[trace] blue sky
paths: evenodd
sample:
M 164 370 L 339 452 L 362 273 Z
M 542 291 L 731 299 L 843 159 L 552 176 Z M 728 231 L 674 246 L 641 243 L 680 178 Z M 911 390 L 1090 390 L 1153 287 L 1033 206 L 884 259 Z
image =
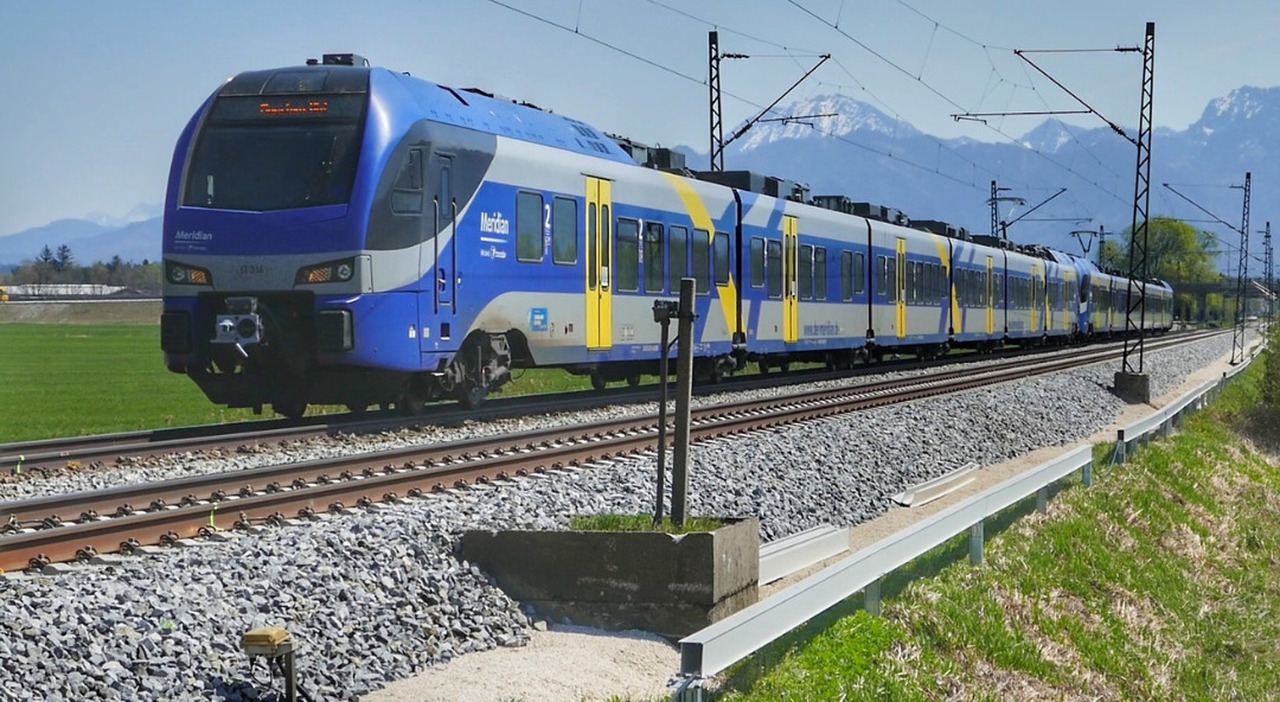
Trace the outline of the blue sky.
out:
M 1038 2 L 998 0 L 500 0 L 422 0 L 202 2 L 198 3 L 127 0 L 0 0 L 0 236 L 58 219 L 99 213 L 118 217 L 140 203 L 161 203 L 175 138 L 198 105 L 227 78 L 243 70 L 298 64 L 326 52 L 357 51 L 379 65 L 450 85 L 481 88 L 531 102 L 644 142 L 707 148 L 706 34 L 715 22 L 723 51 L 750 54 L 752 59 L 724 63 L 725 121 L 729 128 L 772 101 L 826 52 L 834 57 L 793 94 L 794 98 L 842 91 L 936 134 L 998 142 L 1030 131 L 1041 118 L 994 119 L 989 127 L 950 119 L 958 104 L 968 111 L 1071 109 L 1076 105 L 1013 56 L 1013 48 L 1108 48 L 1140 45 L 1145 21 L 1157 22 L 1155 123 L 1180 130 L 1196 120 L 1208 101 L 1242 85 L 1280 86 L 1280 4 L 1267 0 L 1240 0 L 1224 5 L 1203 0 Z M 1040 56 L 1037 61 L 1113 121 L 1136 124 L 1141 63 L 1137 55 L 1108 53 Z M 1094 118 L 1066 120 L 1097 127 Z

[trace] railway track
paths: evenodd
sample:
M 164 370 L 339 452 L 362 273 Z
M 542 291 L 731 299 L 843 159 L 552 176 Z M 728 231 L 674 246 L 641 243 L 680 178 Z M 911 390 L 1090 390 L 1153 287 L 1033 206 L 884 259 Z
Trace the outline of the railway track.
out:
M 13 480 L 32 475 L 46 476 L 87 467 L 94 468 L 119 463 L 129 458 L 137 460 L 176 452 L 224 450 L 238 452 L 281 446 L 290 442 L 343 435 L 368 435 L 427 426 L 456 426 L 468 420 L 491 420 L 555 412 L 577 411 L 607 406 L 653 402 L 654 384 L 635 388 L 616 388 L 600 392 L 572 392 L 493 399 L 477 410 L 465 410 L 452 403 L 429 407 L 424 415 L 403 417 L 384 412 L 369 415 L 353 414 L 316 416 L 298 420 L 276 419 L 0 444 L 0 481 Z M 694 387 L 697 395 L 760 389 L 786 384 L 818 382 L 892 371 L 937 367 L 937 363 L 924 363 L 912 360 L 861 366 L 851 371 L 801 371 L 788 374 L 751 375 L 732 377 L 717 385 Z M 952 356 L 947 365 L 963 365 L 1000 358 L 1016 358 L 1028 352 L 1012 349 L 995 356 Z M 1195 332 L 1170 338 L 1195 340 L 1217 332 Z M 1108 344 L 1092 348 L 1106 349 Z
M 168 543 L 195 536 L 335 512 L 447 490 L 583 465 L 654 450 L 657 431 L 655 416 L 641 416 L 567 428 L 560 428 L 432 446 L 416 447 L 183 478 L 156 483 L 0 503 L 0 569 L 15 570 L 63 561 L 90 559 L 100 553 L 131 550 L 145 544 Z M 1050 373 L 1117 358 L 1123 351 L 1115 349 L 1091 349 L 1065 357 L 1024 359 L 988 369 L 950 369 L 921 376 L 707 407 L 693 412 L 691 438 L 698 441 L 949 393 Z M 1150 351 L 1200 340 L 1199 336 L 1148 342 Z

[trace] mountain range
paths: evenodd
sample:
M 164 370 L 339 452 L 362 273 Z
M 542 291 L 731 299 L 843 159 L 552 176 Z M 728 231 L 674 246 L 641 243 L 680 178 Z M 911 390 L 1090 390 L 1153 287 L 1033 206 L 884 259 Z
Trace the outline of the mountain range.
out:
M 798 116 L 795 120 L 758 123 L 725 150 L 726 170 L 750 170 L 804 183 L 813 195 L 841 195 L 902 210 L 911 218 L 943 220 L 982 234 L 990 232 L 990 182 L 1000 176 L 1001 196 L 1022 198 L 1023 204 L 1001 201 L 1000 220 L 1011 221 L 1065 187 L 1066 191 L 1009 228 L 1010 238 L 1079 252 L 1079 245 L 1070 235 L 1071 230 L 1102 227 L 1116 234 L 1132 224 L 1136 160 L 1136 145 L 1107 126 L 1084 128 L 1048 119 L 1019 137 L 1000 143 L 934 137 L 868 104 L 843 95 L 823 95 L 778 108 L 778 114 Z M 1234 228 L 1241 226 L 1245 173 L 1252 172 L 1250 230 L 1261 230 L 1268 218 L 1280 218 L 1280 163 L 1272 155 L 1280 155 L 1280 88 L 1245 87 L 1210 102 L 1197 121 L 1181 132 L 1161 127 L 1153 131 L 1149 214 L 1181 218 L 1222 237 L 1227 246 L 1238 246 L 1238 234 L 1178 195 L 1178 191 Z M 707 168 L 707 153 L 681 147 L 691 169 Z M 1261 237 L 1251 233 L 1251 251 L 1261 252 Z M 993 125 L 1008 134 L 1013 120 Z M 1137 128 L 1123 127 L 1129 138 L 1136 139 Z
M 757 123 L 725 151 L 728 170 L 750 170 L 806 184 L 812 195 L 841 195 L 902 210 L 911 218 L 947 221 L 980 234 L 990 230 L 990 181 L 999 174 L 1002 198 L 1022 198 L 1023 204 L 1003 199 L 999 218 L 1010 222 L 1062 188 L 1066 191 L 1009 228 L 1010 239 L 1047 244 L 1068 251 L 1080 251 L 1070 231 L 1103 227 L 1116 234 L 1131 224 L 1136 162 L 1134 144 L 1108 127 L 1084 128 L 1049 119 L 1017 138 L 998 143 L 935 137 L 873 106 L 844 95 L 834 94 L 805 99 L 777 109 L 780 114 L 798 116 L 794 120 Z M 1183 218 L 1224 238 L 1223 252 L 1237 245 L 1238 235 L 1170 189 L 1166 183 L 1232 227 L 1240 227 L 1244 173 L 1252 172 L 1251 230 L 1258 231 L 1267 219 L 1280 216 L 1280 157 L 1280 88 L 1244 87 L 1208 103 L 1199 119 L 1185 130 L 1158 129 L 1153 132 L 1150 214 Z M 76 261 L 85 264 L 119 255 L 125 261 L 157 260 L 160 256 L 161 219 L 158 205 L 140 205 L 120 222 L 92 216 L 62 220 L 0 238 L 0 268 L 36 258 L 43 246 L 69 245 Z M 679 146 L 692 169 L 706 169 L 707 153 Z M 1008 134 L 1013 120 L 994 125 Z M 1259 252 L 1261 237 L 1253 236 L 1252 251 Z M 1129 137 L 1136 138 L 1136 128 L 1123 127 Z

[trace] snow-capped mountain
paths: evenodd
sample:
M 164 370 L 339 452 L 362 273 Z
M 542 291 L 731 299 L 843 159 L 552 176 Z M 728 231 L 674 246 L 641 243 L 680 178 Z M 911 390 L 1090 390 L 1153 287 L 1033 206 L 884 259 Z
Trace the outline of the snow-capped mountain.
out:
M 874 134 L 887 139 L 909 138 L 920 135 L 919 131 L 908 123 L 889 116 L 877 108 L 844 95 L 835 94 L 819 96 L 792 103 L 784 109 L 775 110 L 776 115 L 770 115 L 767 119 L 788 119 L 758 123 L 744 136 L 738 148 L 744 152 L 756 149 L 764 145 L 784 141 L 829 137 L 840 137 L 854 133 L 865 136 Z
M 1078 250 L 1068 231 L 1101 225 L 1114 232 L 1126 228 L 1132 220 L 1136 156 L 1134 145 L 1105 125 L 1091 128 L 1066 125 L 1051 118 L 1034 127 L 1014 142 L 995 143 L 932 137 L 872 106 L 843 95 L 826 95 L 777 107 L 777 115 L 836 114 L 829 117 L 758 124 L 726 151 L 726 168 L 751 170 L 806 183 L 814 195 L 839 194 L 900 209 L 915 219 L 941 219 L 983 234 L 989 228 L 990 212 L 987 203 L 993 178 L 1032 206 L 1064 187 L 1068 191 L 1010 230 L 1019 241 L 1047 243 L 1069 251 Z M 1205 216 L 1161 184 L 1192 184 L 1177 188 L 1226 221 L 1239 222 L 1242 191 L 1226 186 L 1243 183 L 1245 172 L 1252 172 L 1252 218 L 1259 227 L 1271 217 L 1280 218 L 1280 88 L 1245 87 L 1209 103 L 1199 121 L 1180 131 L 1159 127 L 1153 134 L 1151 196 L 1151 214 L 1203 220 Z M 706 165 L 706 155 L 686 151 L 691 168 Z M 1122 125 L 1128 136 L 1137 138 L 1136 126 Z M 1211 230 L 1219 225 L 1196 223 Z M 1224 227 L 1220 234 L 1236 236 Z

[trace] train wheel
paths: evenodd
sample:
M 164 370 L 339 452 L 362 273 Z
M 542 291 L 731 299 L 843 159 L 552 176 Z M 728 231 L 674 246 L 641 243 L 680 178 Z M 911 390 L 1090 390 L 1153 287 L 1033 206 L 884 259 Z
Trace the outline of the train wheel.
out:
M 785 374 L 790 372 L 790 362 L 784 362 L 778 365 L 781 372 Z
M 421 415 L 425 408 L 425 398 L 421 395 L 406 388 L 397 401 L 396 406 L 399 413 L 405 416 L 414 416 Z
M 770 371 L 770 366 L 766 361 L 762 360 L 758 362 L 759 375 L 768 375 Z
M 456 388 L 455 392 L 459 403 L 467 409 L 472 410 L 480 406 L 488 394 L 488 390 L 469 381 L 461 384 Z
M 272 403 L 271 407 L 275 413 L 290 419 L 299 419 L 304 415 L 308 404 L 304 402 L 281 402 L 279 403 Z
M 600 374 L 593 372 L 590 377 L 592 388 L 598 391 L 602 391 L 606 389 L 607 385 L 607 382 Z
M 625 379 L 629 387 L 638 387 L 641 382 L 641 377 L 640 374 L 629 376 Z
M 369 406 L 368 404 L 358 403 L 356 404 L 347 404 L 346 407 L 351 413 L 357 414 L 361 414 L 365 413 Z

